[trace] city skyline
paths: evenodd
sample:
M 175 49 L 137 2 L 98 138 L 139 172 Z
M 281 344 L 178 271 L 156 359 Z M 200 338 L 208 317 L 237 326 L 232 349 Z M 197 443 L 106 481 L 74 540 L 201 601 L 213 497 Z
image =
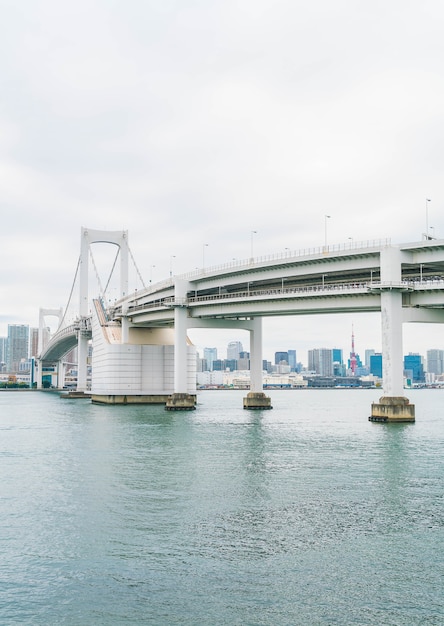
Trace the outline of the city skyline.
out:
M 5 336 L 7 323 L 38 325 L 39 308 L 59 308 L 67 305 L 79 255 L 81 227 L 128 231 L 131 250 L 145 284 L 194 270 L 242 259 L 331 244 L 390 238 L 393 243 L 420 241 L 425 233 L 438 238 L 444 237 L 441 140 L 444 134 L 441 24 L 444 18 L 444 7 L 436 1 L 408 6 L 400 1 L 363 7 L 333 4 L 323 0 L 304 6 L 285 0 L 277 3 L 269 0 L 181 5 L 166 3 L 157 6 L 137 0 L 129 5 L 79 1 L 74 5 L 49 0 L 42 5 L 27 1 L 5 6 L 0 31 L 2 97 L 0 163 L 2 228 L 0 234 L 0 262 L 3 270 L 0 285 L 0 335 Z M 378 314 L 264 318 L 264 357 L 291 344 L 303 351 L 336 343 L 348 349 L 351 324 L 355 325 L 358 352 L 368 347 L 380 348 L 380 322 Z M 404 352 L 421 352 L 444 345 L 444 332 L 439 325 L 404 325 Z M 201 330 L 188 333 L 198 347 L 225 344 L 225 330 L 202 334 Z M 143 287 L 134 271 L 130 290 Z M 112 266 L 114 252 L 104 254 Z M 247 346 L 246 332 L 237 337 Z

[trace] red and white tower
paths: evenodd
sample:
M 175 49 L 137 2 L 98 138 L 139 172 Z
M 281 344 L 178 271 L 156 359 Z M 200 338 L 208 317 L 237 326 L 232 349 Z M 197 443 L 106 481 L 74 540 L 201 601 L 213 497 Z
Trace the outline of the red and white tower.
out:
M 354 340 L 354 335 L 353 324 L 352 327 L 351 343 L 350 362 L 350 368 L 352 372 L 352 375 L 355 376 L 357 365 L 357 359 L 355 351 Z

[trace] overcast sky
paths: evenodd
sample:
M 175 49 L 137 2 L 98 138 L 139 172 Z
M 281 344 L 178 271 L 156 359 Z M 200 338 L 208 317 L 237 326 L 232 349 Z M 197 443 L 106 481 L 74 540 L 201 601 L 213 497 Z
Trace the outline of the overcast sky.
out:
M 444 161 L 444 4 L 438 0 L 309 0 L 75 0 L 0 0 L 0 210 L 0 335 L 6 335 L 8 322 L 38 325 L 39 307 L 56 308 L 66 306 L 80 253 L 80 227 L 128 231 L 130 247 L 145 283 L 201 267 L 204 243 L 206 266 L 249 257 L 253 229 L 255 256 L 324 244 L 325 217 L 328 213 L 328 243 L 389 238 L 395 243 L 420 240 L 426 224 L 426 197 L 431 234 L 444 237 L 442 176 Z M 271 359 L 275 350 L 294 348 L 303 362 L 308 348 L 337 346 L 349 352 L 352 322 L 358 353 L 368 348 L 380 349 L 380 315 L 271 318 L 264 321 L 264 357 Z M 442 326 L 404 325 L 404 351 L 424 351 L 431 347 L 444 348 Z M 198 346 L 218 347 L 222 359 L 229 339 L 248 341 L 247 333 L 195 331 L 191 335 Z

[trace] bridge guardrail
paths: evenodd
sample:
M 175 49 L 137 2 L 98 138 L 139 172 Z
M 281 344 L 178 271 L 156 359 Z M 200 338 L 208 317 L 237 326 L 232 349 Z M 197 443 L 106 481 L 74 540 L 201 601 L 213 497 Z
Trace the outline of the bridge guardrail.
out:
M 436 280 L 410 281 L 371 281 L 350 283 L 315 285 L 296 288 L 260 289 L 252 289 L 229 293 L 223 293 L 204 296 L 191 296 L 187 298 L 176 298 L 172 296 L 156 300 L 151 303 L 140 304 L 128 307 L 128 314 L 135 313 L 139 311 L 170 308 L 177 306 L 185 306 L 194 304 L 214 301 L 269 296 L 301 296 L 345 292 L 365 292 L 378 291 L 386 289 L 395 289 L 408 290 L 437 288 L 444 289 L 444 280 Z

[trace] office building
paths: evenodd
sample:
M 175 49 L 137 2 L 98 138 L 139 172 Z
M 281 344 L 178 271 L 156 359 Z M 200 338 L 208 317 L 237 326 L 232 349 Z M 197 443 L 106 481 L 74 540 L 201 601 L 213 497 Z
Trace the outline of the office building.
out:
M 296 350 L 290 349 L 288 351 L 288 364 L 290 367 L 290 371 L 295 372 L 297 371 L 297 359 Z
M 436 375 L 440 375 L 444 373 L 444 350 L 435 349 L 431 349 L 427 351 L 427 372 L 432 373 Z
M 321 348 L 323 349 L 313 349 L 308 351 L 308 367 L 309 371 L 312 371 L 319 375 L 324 376 L 333 376 L 333 358 L 331 349 Z
M 242 342 L 238 341 L 232 341 L 228 343 L 227 352 L 227 359 L 229 360 L 233 359 L 238 360 L 240 354 L 243 350 Z
M 408 378 L 414 383 L 420 383 L 425 381 L 424 369 L 421 355 L 414 353 L 410 353 L 404 357 L 404 375 Z
M 204 359 L 206 362 L 206 370 L 211 371 L 213 371 L 213 364 L 216 359 L 217 361 L 217 348 L 204 348 Z
M 3 371 L 3 369 L 6 365 L 7 353 L 7 338 L 5 337 L 0 337 L 0 371 Z
M 370 363 L 370 372 L 372 375 L 382 379 L 383 375 L 382 366 L 382 354 L 380 353 L 375 353 L 369 356 Z
M 289 356 L 287 351 L 277 351 L 279 352 L 275 352 L 275 365 L 279 365 L 280 363 L 285 362 L 287 365 Z
M 238 370 L 250 370 L 250 353 L 246 351 L 241 351 L 239 355 L 238 364 Z
M 343 364 L 343 353 L 342 349 L 334 348 L 332 350 L 332 354 L 333 362 L 340 363 L 338 364 Z
M 33 327 L 31 328 L 30 329 L 30 356 L 33 357 L 37 357 L 38 355 L 38 340 L 39 332 L 38 328 Z
M 11 373 L 17 373 L 19 370 L 20 362 L 24 359 L 28 359 L 29 353 L 29 326 L 27 325 L 12 324 L 8 326 L 7 351 L 7 371 Z
M 365 367 L 369 368 L 370 370 L 370 360 L 371 356 L 375 355 L 376 353 L 374 349 L 366 349 L 365 352 Z

